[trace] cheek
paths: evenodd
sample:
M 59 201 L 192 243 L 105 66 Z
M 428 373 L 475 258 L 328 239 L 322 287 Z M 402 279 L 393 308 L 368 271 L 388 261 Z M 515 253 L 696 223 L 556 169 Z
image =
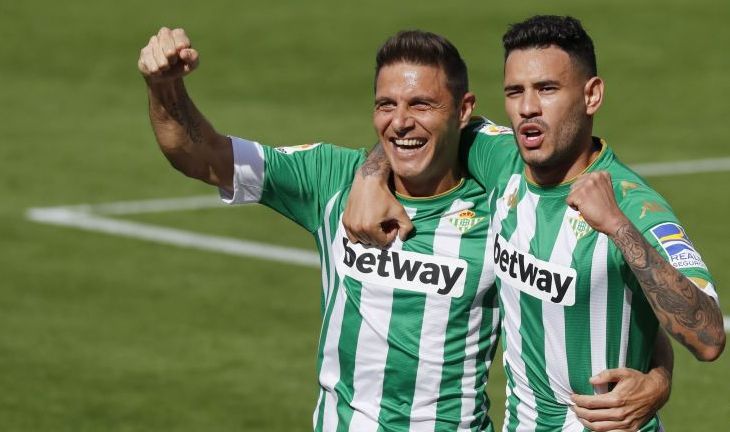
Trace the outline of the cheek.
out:
M 388 117 L 380 113 L 375 113 L 373 116 L 373 126 L 375 130 L 378 135 L 383 135 L 388 126 L 389 122 Z

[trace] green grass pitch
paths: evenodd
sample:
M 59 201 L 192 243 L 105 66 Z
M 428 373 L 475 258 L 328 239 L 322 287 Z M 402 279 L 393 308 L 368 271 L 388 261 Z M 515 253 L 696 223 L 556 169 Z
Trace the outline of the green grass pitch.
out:
M 303 431 L 311 429 L 311 414 L 317 393 L 314 368 L 319 320 L 319 273 L 314 269 L 188 249 L 30 222 L 23 215 L 31 207 L 198 195 L 216 192 L 174 173 L 156 149 L 146 115 L 146 94 L 135 64 L 139 50 L 160 25 L 186 27 L 201 55 L 201 67 L 187 82 L 194 100 L 219 130 L 276 145 L 294 145 L 323 140 L 355 147 L 368 147 L 376 140 L 371 125 L 373 56 L 380 42 L 400 28 L 421 28 L 444 34 L 459 47 L 468 64 L 480 114 L 505 122 L 500 88 L 502 68 L 500 37 L 507 24 L 536 13 L 571 14 L 581 18 L 596 42 L 600 72 L 607 82 L 607 99 L 597 118 L 596 129 L 627 163 L 730 157 L 727 121 L 730 61 L 725 41 L 730 40 L 730 2 L 703 0 L 688 3 L 678 0 L 591 2 L 561 0 L 552 2 L 388 1 L 239 2 L 73 1 L 27 0 L 0 4 L 0 251 L 0 429 L 4 431 L 227 431 Z M 650 178 L 650 182 L 670 200 L 715 275 L 725 314 L 730 314 L 730 269 L 727 265 L 730 172 Z M 661 415 L 669 431 L 724 431 L 730 418 L 727 390 L 730 375 L 728 353 L 712 364 L 699 363 L 677 345 L 673 395 Z M 220 235 L 312 249 L 313 241 L 293 224 L 263 208 L 213 209 L 131 216 L 127 219 Z M 494 420 L 501 425 L 504 381 L 500 364 L 495 362 L 490 381 Z

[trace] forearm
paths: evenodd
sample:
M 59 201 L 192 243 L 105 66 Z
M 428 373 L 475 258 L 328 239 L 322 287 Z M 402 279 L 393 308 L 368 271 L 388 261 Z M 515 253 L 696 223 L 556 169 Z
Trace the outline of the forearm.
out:
M 229 139 L 217 132 L 198 110 L 188 95 L 182 79 L 168 83 L 148 85 L 149 107 L 150 120 L 160 149 L 173 166 L 186 175 L 218 186 L 231 188 L 233 172 L 233 158 Z
M 380 184 L 387 185 L 391 172 L 391 168 L 381 144 L 377 143 L 373 148 L 365 162 L 357 172 L 357 177 L 364 179 L 368 177 L 379 182 Z
M 659 391 L 657 395 L 657 401 L 656 410 L 660 409 L 668 400 L 671 393 L 671 389 L 674 360 L 674 353 L 670 341 L 664 332 L 660 329 L 657 334 L 653 355 L 651 361 L 651 368 L 647 374 L 659 384 Z
M 625 220 L 609 236 L 619 249 L 638 280 L 650 304 L 663 327 L 669 334 L 685 346 L 699 359 L 708 361 L 717 358 L 724 348 L 725 337 L 722 314 L 718 306 L 711 297 L 701 292 L 699 288 L 661 257 L 659 253 L 652 247 L 630 221 Z
M 409 217 L 402 205 L 396 200 L 390 188 L 390 182 L 392 171 L 390 165 L 381 145 L 377 144 L 373 149 L 365 162 L 357 172 L 354 178 L 342 220 L 345 230 L 350 241 L 385 247 L 391 243 L 397 235 L 404 241 L 413 228 Z

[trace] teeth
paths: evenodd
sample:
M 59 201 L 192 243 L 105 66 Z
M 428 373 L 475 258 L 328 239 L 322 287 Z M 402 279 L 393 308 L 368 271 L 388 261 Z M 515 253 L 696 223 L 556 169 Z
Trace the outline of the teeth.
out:
M 413 139 L 395 139 L 394 141 L 396 145 L 400 146 L 409 147 L 413 147 L 418 146 L 423 144 L 423 140 Z

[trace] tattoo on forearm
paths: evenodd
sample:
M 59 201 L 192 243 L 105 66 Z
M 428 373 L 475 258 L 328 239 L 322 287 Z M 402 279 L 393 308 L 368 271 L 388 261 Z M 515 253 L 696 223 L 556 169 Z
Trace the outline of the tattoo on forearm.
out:
M 691 339 L 697 339 L 700 344 L 708 346 L 721 346 L 724 334 L 723 319 L 718 307 L 710 297 L 699 292 L 692 282 L 680 273 L 660 256 L 658 252 L 650 245 L 632 224 L 628 223 L 621 226 L 614 234 L 612 238 L 640 283 L 655 313 L 667 332 L 696 354 L 697 344 L 693 344 Z
M 193 143 L 198 144 L 202 143 L 202 135 L 199 118 L 194 115 L 195 108 L 186 93 L 179 98 L 175 98 L 169 101 L 166 101 L 165 105 L 171 115 L 178 123 L 184 127 L 187 135 Z
M 181 126 L 185 132 L 185 134 L 193 144 L 200 144 L 203 140 L 203 135 L 201 121 L 201 117 L 184 88 L 177 88 L 171 91 L 162 92 L 156 96 L 159 106 L 157 110 L 153 110 L 152 99 L 150 100 L 151 106 L 151 115 L 163 123 L 166 119 L 171 118 Z
M 387 166 L 387 161 L 384 150 L 383 150 L 381 145 L 377 144 L 373 149 L 365 162 L 362 166 L 360 170 L 361 176 L 366 177 L 371 176 L 382 172 Z

